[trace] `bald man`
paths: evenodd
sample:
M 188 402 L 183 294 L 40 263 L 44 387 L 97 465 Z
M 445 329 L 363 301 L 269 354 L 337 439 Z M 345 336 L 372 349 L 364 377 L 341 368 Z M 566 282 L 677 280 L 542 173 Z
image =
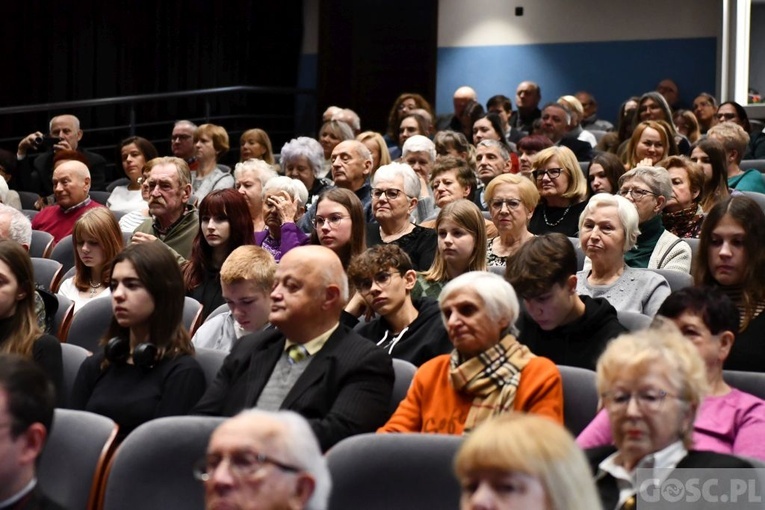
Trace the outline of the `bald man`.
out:
M 268 411 L 293 410 L 306 418 L 324 451 L 348 436 L 373 431 L 387 420 L 393 381 L 392 363 L 386 353 L 351 330 L 340 324 L 339 319 L 348 297 L 348 283 L 341 263 L 335 252 L 320 246 L 303 246 L 291 250 L 284 255 L 276 270 L 269 321 L 276 329 L 242 337 L 226 359 L 216 378 L 193 411 L 197 414 L 231 416 L 252 407 Z
M 530 81 L 523 81 L 518 86 L 516 92 L 516 103 L 517 109 L 512 115 L 510 119 L 510 125 L 525 135 L 532 133 L 532 127 L 535 120 L 541 117 L 542 113 L 538 106 L 541 100 L 541 88 L 537 83 Z
M 46 231 L 53 235 L 55 242 L 59 242 L 63 238 L 71 234 L 75 223 L 86 211 L 98 207 L 104 207 L 89 198 L 91 179 L 90 173 L 87 166 L 80 161 L 72 160 L 66 160 L 56 166 L 52 177 L 53 190 L 56 200 L 56 204 L 42 209 L 34 218 L 32 222 L 32 229 Z
M 453 93 L 453 108 L 454 110 L 452 114 L 440 115 L 437 120 L 437 130 L 444 130 L 448 129 L 454 131 L 461 132 L 462 128 L 460 120 L 466 106 L 471 101 L 477 101 L 477 95 L 474 89 L 468 86 L 461 86 Z

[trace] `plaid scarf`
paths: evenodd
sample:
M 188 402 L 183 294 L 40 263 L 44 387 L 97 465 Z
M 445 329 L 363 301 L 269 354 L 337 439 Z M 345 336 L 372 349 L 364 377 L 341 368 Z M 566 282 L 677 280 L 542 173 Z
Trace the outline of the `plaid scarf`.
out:
M 464 426 L 464 434 L 468 433 L 478 425 L 489 418 L 511 410 L 513 406 L 516 392 L 521 376 L 521 371 L 535 355 L 525 346 L 519 343 L 513 335 L 506 335 L 499 343 L 467 361 L 462 362 L 461 357 L 456 350 L 452 352 L 450 363 L 450 381 L 455 390 L 473 396 L 473 401 Z

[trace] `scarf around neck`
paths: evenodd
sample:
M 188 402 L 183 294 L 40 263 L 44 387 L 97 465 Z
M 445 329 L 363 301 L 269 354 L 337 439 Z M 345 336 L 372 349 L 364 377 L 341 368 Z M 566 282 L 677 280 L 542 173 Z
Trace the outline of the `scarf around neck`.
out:
M 455 390 L 473 397 L 473 401 L 464 426 L 464 434 L 469 433 L 478 425 L 489 418 L 511 410 L 513 406 L 517 389 L 520 382 L 522 370 L 535 356 L 527 347 L 519 343 L 513 335 L 506 335 L 499 343 L 469 360 L 463 361 L 456 350 L 452 352 L 450 363 L 450 382 Z
M 663 212 L 662 217 L 662 222 L 665 228 L 672 233 L 681 238 L 698 238 L 704 217 L 700 205 L 694 204 L 690 207 L 673 212 Z
M 665 230 L 662 221 L 661 215 L 657 215 L 638 226 L 641 232 L 638 237 L 636 246 L 626 253 L 624 257 L 625 263 L 629 266 L 635 268 L 647 268 L 652 254 L 659 239 Z

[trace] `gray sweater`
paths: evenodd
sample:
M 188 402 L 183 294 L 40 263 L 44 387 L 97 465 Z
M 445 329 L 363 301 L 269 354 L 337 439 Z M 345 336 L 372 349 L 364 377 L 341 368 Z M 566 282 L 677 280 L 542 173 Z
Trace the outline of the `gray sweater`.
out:
M 617 311 L 628 311 L 640 313 L 650 317 L 654 316 L 665 299 L 671 292 L 669 285 L 663 276 L 648 269 L 638 269 L 625 266 L 625 270 L 619 279 L 611 285 L 590 285 L 587 280 L 591 270 L 582 270 L 577 273 L 577 293 L 597 298 L 601 297 L 606 299 Z

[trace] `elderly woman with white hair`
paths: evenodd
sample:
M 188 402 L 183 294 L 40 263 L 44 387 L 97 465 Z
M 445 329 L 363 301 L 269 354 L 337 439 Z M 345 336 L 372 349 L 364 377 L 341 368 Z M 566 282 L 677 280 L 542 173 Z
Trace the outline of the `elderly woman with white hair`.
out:
M 255 244 L 263 248 L 273 255 L 274 259 L 278 262 L 284 254 L 294 247 L 304 245 L 309 243 L 310 238 L 297 227 L 296 222 L 304 213 L 308 192 L 304 185 L 301 181 L 284 176 L 279 176 L 269 180 L 263 187 L 262 196 L 266 229 L 255 233 Z
M 321 193 L 332 186 L 332 182 L 328 179 L 322 177 L 324 161 L 324 150 L 318 141 L 309 137 L 299 137 L 289 141 L 282 147 L 280 155 L 280 163 L 283 173 L 288 177 L 300 180 L 308 190 L 308 196 L 306 208 L 315 203 Z
M 265 184 L 271 179 L 277 176 L 272 166 L 263 160 L 255 159 L 250 159 L 243 162 L 237 163 L 234 170 L 235 188 L 238 192 L 244 196 L 253 222 L 253 231 L 257 232 L 265 230 L 266 226 L 264 219 L 262 194 Z
M 433 262 L 437 245 L 437 236 L 434 230 L 416 225 L 409 220 L 417 205 L 421 189 L 420 182 L 413 169 L 408 164 L 392 163 L 378 168 L 372 181 L 372 210 L 376 221 L 367 227 L 367 247 L 385 243 L 395 243 L 409 255 L 416 271 L 428 270 Z
M 672 185 L 670 176 L 666 169 L 659 167 L 639 166 L 623 174 L 619 180 L 619 195 L 626 198 L 634 204 L 638 212 L 640 233 L 635 246 L 625 253 L 624 261 L 627 265 L 634 268 L 669 269 L 689 273 L 692 259 L 690 246 L 675 235 L 665 229 L 661 213 L 667 203 L 672 197 Z
M 477 271 L 463 274 L 447 283 L 439 297 L 439 305 L 449 338 L 454 348 L 451 354 L 438 356 L 422 365 L 416 373 L 405 398 L 389 420 L 378 432 L 424 432 L 459 435 L 468 433 L 487 419 L 512 410 L 542 415 L 562 424 L 563 413 L 561 376 L 557 368 L 549 359 L 536 356 L 525 346 L 519 343 L 514 333 L 514 325 L 519 313 L 519 303 L 513 287 L 501 277 L 492 273 Z
M 415 135 L 408 138 L 403 144 L 401 161 L 407 164 L 412 168 L 419 179 L 420 183 L 420 195 L 418 198 L 417 208 L 413 213 L 413 221 L 418 224 L 432 216 L 436 209 L 434 196 L 430 186 L 430 177 L 436 158 L 436 153 L 435 144 L 428 137 L 420 135 Z
M 579 222 L 579 237 L 582 249 L 591 261 L 591 268 L 577 272 L 577 294 L 604 298 L 619 311 L 631 311 L 653 317 L 665 299 L 671 293 L 670 288 L 664 277 L 654 272 L 631 268 L 624 263 L 624 254 L 634 247 L 639 234 L 637 209 L 624 197 L 602 193 L 592 197 L 582 213 Z

